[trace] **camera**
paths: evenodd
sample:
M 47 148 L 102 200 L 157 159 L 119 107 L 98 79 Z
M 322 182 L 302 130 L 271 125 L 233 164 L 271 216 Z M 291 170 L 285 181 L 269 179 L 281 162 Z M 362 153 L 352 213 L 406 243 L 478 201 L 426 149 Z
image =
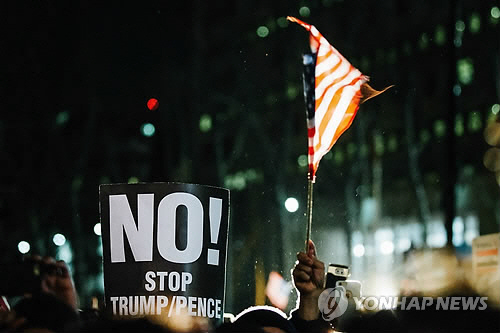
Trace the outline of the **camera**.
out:
M 348 266 L 336 264 L 329 264 L 328 270 L 327 271 L 325 288 L 334 288 L 337 286 L 337 282 L 346 280 L 349 275 L 349 270 Z

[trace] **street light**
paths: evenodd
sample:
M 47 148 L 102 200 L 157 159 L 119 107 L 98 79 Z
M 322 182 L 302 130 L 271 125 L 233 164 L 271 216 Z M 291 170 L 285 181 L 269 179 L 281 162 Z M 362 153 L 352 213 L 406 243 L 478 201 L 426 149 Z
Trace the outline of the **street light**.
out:
M 293 198 L 294 197 L 290 197 L 286 199 L 285 204 L 285 208 L 286 208 L 288 212 L 292 212 L 292 213 L 297 211 L 299 207 L 299 203 L 298 203 L 297 199 Z
M 56 246 L 61 246 L 65 244 L 66 243 L 66 239 L 65 236 L 59 233 L 58 233 L 53 236 L 53 241 Z

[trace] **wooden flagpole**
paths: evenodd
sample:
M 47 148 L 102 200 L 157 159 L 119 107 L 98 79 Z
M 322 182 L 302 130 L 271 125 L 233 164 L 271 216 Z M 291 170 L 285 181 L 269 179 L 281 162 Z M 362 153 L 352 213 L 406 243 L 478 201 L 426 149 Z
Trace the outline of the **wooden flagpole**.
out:
M 305 248 L 305 252 L 307 255 L 309 241 L 311 238 L 312 219 L 313 195 L 313 188 L 314 180 L 313 180 L 309 178 L 308 180 L 308 184 L 307 205 L 307 224 L 306 237 Z

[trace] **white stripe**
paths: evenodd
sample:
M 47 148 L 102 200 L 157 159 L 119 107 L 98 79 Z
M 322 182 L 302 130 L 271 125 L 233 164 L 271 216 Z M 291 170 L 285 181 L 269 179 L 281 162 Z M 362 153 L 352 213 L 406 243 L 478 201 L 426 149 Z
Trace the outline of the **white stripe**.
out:
M 336 54 L 332 53 L 332 54 L 315 66 L 315 76 L 317 77 L 336 66 L 340 61 L 340 59 Z
M 324 116 L 327 111 L 331 101 L 336 91 L 341 87 L 346 85 L 351 82 L 356 78 L 357 78 L 360 73 L 356 70 L 357 71 L 353 71 L 342 80 L 336 84 L 329 87 L 327 87 L 327 91 L 324 96 L 321 104 L 317 108 L 315 113 L 316 123 L 320 124 Z M 315 96 L 321 96 L 316 88 Z
M 340 99 L 325 130 L 322 136 L 322 144 L 318 150 L 319 151 L 315 151 L 315 155 L 314 160 L 319 161 L 328 151 L 337 130 L 343 118 L 357 91 L 359 91 L 360 87 L 363 82 L 360 80 L 354 85 L 345 87 Z M 315 135 L 315 141 L 319 143 L 319 129 Z M 320 125 L 318 122 L 318 129 Z M 318 136 L 317 141 L 316 136 Z
M 315 90 L 315 96 L 320 97 L 324 92 L 335 80 L 344 76 L 349 73 L 350 65 L 348 62 L 342 62 L 338 68 L 332 73 L 323 78 L 316 87 Z M 357 72 L 356 75 L 360 75 Z

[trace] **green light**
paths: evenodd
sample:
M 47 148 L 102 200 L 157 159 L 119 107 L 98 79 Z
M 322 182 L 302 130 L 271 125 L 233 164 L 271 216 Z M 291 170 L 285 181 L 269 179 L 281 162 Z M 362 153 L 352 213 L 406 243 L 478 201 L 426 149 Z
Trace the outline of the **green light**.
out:
M 471 83 L 473 79 L 474 72 L 474 68 L 472 60 L 469 58 L 465 58 L 457 61 L 457 75 L 458 79 L 462 84 L 466 85 Z
M 286 28 L 288 25 L 288 19 L 287 21 L 286 17 L 280 17 L 277 19 L 277 23 L 280 28 Z
M 207 132 L 211 130 L 212 126 L 212 119 L 210 115 L 206 114 L 205 114 L 200 117 L 199 126 L 199 127 L 202 132 Z
M 288 99 L 292 100 L 296 98 L 298 96 L 299 92 L 299 90 L 293 85 L 289 85 L 286 92 Z
M 493 6 L 490 12 L 492 18 L 496 19 L 500 18 L 500 10 L 499 8 L 495 6 L 494 8 Z
M 398 141 L 396 135 L 391 135 L 388 140 L 387 145 L 388 151 L 390 152 L 394 152 L 397 150 L 398 146 Z
M 471 15 L 470 22 L 469 24 L 471 33 L 477 33 L 481 30 L 480 29 L 481 22 L 479 14 L 475 13 L 472 13 Z
M 457 97 L 461 95 L 462 90 L 460 84 L 455 84 L 453 88 L 453 92 L 456 97 L 457 95 Z
M 310 9 L 308 7 L 304 6 L 299 9 L 299 14 L 304 17 L 309 17 L 310 15 Z
M 144 136 L 149 137 L 153 136 L 155 133 L 155 127 L 153 124 L 149 123 L 146 123 L 141 126 L 141 131 Z
M 462 20 L 458 20 L 457 22 L 456 20 L 455 28 L 457 31 L 462 32 L 465 30 L 465 24 Z
M 445 135 L 446 131 L 446 123 L 442 120 L 436 120 L 434 124 L 434 131 L 437 137 L 442 137 Z
M 352 158 L 355 154 L 357 151 L 357 146 L 356 144 L 351 142 L 347 146 L 347 151 L 349 158 Z
M 139 179 L 137 177 L 133 176 L 128 179 L 128 184 L 135 184 L 139 183 Z
M 335 163 L 338 165 L 342 164 L 344 160 L 344 153 L 340 150 L 339 149 L 335 151 L 334 158 Z
M 492 104 L 491 111 L 494 115 L 497 115 L 500 111 L 500 104 L 494 104 L 493 106 Z
M 427 48 L 429 43 L 429 39 L 426 33 L 423 33 L 418 43 L 419 44 L 419 48 L 423 50 Z
M 435 39 L 436 44 L 442 46 L 446 41 L 446 32 L 445 28 L 441 25 L 438 25 L 436 28 L 435 35 L 434 39 Z
M 428 130 L 422 130 L 420 134 L 420 139 L 422 143 L 424 145 L 430 141 L 431 137 L 431 135 Z
M 474 111 L 469 114 L 468 125 L 468 129 L 472 132 L 476 132 L 480 130 L 482 126 L 482 121 L 480 113 L 476 111 Z
M 297 160 L 298 165 L 301 167 L 306 167 L 308 164 L 308 157 L 305 155 L 300 155 Z
M 456 116 L 455 123 L 455 134 L 458 136 L 462 136 L 464 133 L 464 121 L 462 115 L 461 116 L 460 114 Z
M 385 148 L 383 139 L 382 135 L 376 135 L 375 138 L 375 151 L 378 156 L 379 154 L 379 156 L 384 154 Z
M 69 119 L 69 113 L 66 111 L 61 111 L 63 112 L 59 112 L 56 117 L 56 124 L 59 126 L 64 125 Z
M 259 37 L 264 38 L 268 36 L 269 34 L 269 29 L 265 26 L 261 26 L 259 27 L 258 27 L 256 32 Z

